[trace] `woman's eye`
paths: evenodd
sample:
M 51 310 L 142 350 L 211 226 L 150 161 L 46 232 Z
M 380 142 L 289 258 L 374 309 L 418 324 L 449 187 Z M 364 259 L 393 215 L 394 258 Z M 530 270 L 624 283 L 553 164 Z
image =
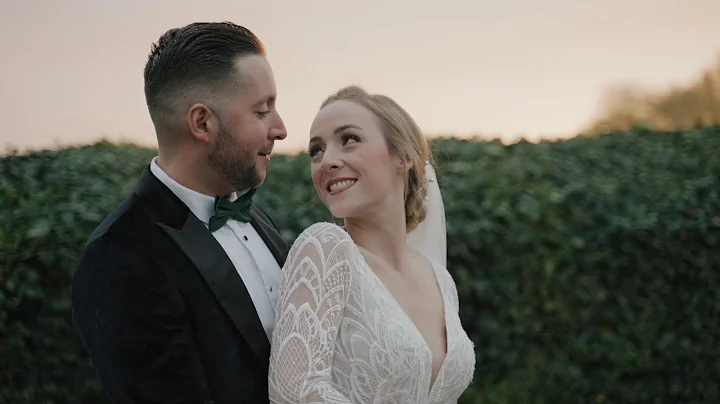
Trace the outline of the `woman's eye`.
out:
M 350 141 L 360 142 L 358 141 L 360 140 L 358 136 L 351 134 L 343 134 L 342 137 L 343 144 L 347 144 Z
M 318 146 L 310 146 L 307 151 L 309 156 L 312 157 L 314 156 L 321 151 L 321 148 Z

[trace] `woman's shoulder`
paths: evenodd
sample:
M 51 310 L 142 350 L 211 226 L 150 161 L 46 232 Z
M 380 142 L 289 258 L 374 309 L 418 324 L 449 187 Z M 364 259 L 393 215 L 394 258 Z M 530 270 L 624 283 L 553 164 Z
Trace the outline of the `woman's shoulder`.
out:
M 333 223 L 325 222 L 318 222 L 307 227 L 300 233 L 293 243 L 283 268 L 293 268 L 293 271 L 282 271 L 287 274 L 312 265 L 321 273 L 328 271 L 336 274 L 340 273 L 348 275 L 348 283 L 350 278 L 349 274 L 357 265 L 357 248 L 348 233 L 341 227 Z
M 330 236 L 337 238 L 339 240 L 351 240 L 349 234 L 341 227 L 334 223 L 322 221 L 313 224 L 304 229 L 297 238 L 323 238 Z
M 423 257 L 427 260 L 435 273 L 440 284 L 449 290 L 451 294 L 450 296 L 453 303 L 457 304 L 458 298 L 457 283 L 455 278 L 452 273 L 448 270 L 447 266 L 438 260 L 436 258 L 422 252 L 415 250 Z
M 323 251 L 323 255 L 327 255 L 334 251 L 338 253 L 351 254 L 354 250 L 354 242 L 345 229 L 333 223 L 327 222 L 316 222 L 303 230 L 294 241 L 291 250 L 291 254 L 306 254 L 312 251 Z

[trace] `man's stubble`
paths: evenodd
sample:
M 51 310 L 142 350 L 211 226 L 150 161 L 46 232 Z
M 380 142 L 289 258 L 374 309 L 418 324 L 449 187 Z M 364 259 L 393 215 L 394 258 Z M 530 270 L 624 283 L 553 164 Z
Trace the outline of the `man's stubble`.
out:
M 257 170 L 256 161 L 256 153 L 233 137 L 229 130 L 224 126 L 222 126 L 216 142 L 213 146 L 208 156 L 208 162 L 211 167 L 237 191 L 259 186 L 262 180 Z

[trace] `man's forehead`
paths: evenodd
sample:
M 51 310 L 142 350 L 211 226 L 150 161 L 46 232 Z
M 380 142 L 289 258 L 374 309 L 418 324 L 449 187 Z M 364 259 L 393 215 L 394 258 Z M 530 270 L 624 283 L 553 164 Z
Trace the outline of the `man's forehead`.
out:
M 259 98 L 259 99 L 253 104 L 258 106 L 268 104 L 272 104 L 275 102 L 276 96 L 274 93 L 269 93 L 265 95 L 260 97 Z
M 266 105 L 270 105 L 274 104 L 276 97 L 275 93 L 270 91 L 264 92 L 257 91 L 257 88 L 237 87 L 231 102 L 235 106 L 243 109 L 248 108 L 260 108 Z
M 249 84 L 265 81 L 269 81 L 274 82 L 273 72 L 266 58 L 261 55 L 246 55 L 238 58 L 235 62 L 237 77 L 241 82 Z
M 238 98 L 240 98 L 246 103 L 254 105 L 260 105 L 274 102 L 277 96 L 276 87 L 273 75 L 269 65 L 263 56 L 255 55 L 239 58 L 236 63 L 237 71 L 236 89 Z

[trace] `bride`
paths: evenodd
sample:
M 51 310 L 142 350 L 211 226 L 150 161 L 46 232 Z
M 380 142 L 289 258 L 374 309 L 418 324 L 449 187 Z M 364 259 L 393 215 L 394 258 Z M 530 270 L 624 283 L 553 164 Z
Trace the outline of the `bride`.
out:
M 312 125 L 309 147 L 313 183 L 320 198 L 335 217 L 344 218 L 344 228 L 330 223 L 317 223 L 304 230 L 293 244 L 284 268 L 277 313 L 278 318 L 272 341 L 269 376 L 269 396 L 272 403 L 402 403 L 443 404 L 455 402 L 472 381 L 475 363 L 474 346 L 463 329 L 458 313 L 459 302 L 455 283 L 446 268 L 444 209 L 432 168 L 429 147 L 417 125 L 404 109 L 386 96 L 370 94 L 352 85 L 339 91 L 324 102 Z

